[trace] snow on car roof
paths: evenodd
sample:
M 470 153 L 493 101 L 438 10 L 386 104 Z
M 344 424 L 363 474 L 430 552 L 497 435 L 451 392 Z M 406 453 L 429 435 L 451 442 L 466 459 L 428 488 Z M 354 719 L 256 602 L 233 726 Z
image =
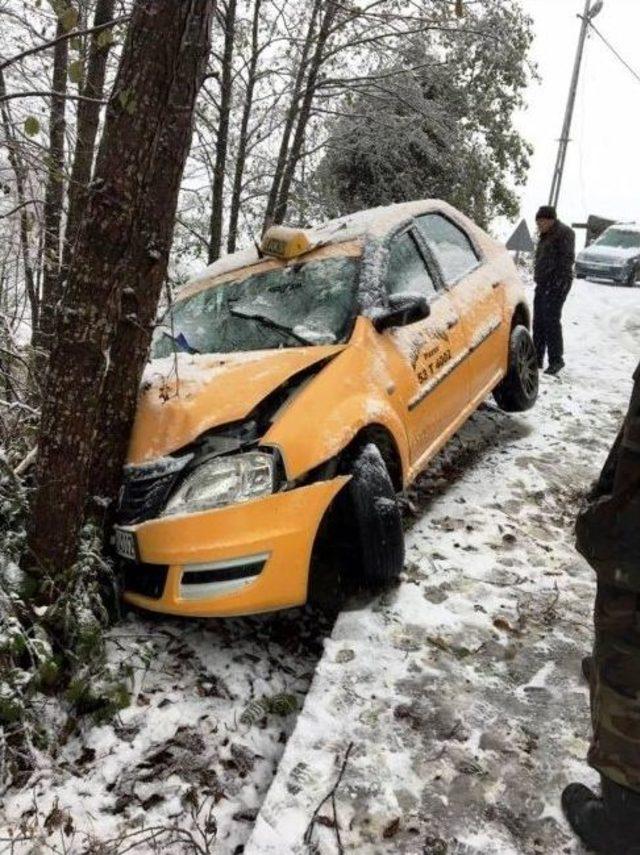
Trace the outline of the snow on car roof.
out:
M 346 215 L 309 229 L 300 229 L 307 234 L 312 248 L 355 240 L 364 236 L 381 237 L 401 222 L 415 216 L 437 209 L 447 213 L 456 213 L 447 203 L 437 200 L 420 200 L 378 207 Z M 261 262 L 257 247 L 252 247 L 223 257 L 207 267 L 187 284 L 186 289 L 204 280 L 211 280 L 243 268 L 252 266 Z
M 420 214 L 436 209 L 450 209 L 446 203 L 435 200 L 419 200 L 414 202 L 398 203 L 387 206 L 382 206 L 354 213 L 332 220 L 313 229 L 308 230 L 308 234 L 312 238 L 314 243 L 330 243 L 353 239 L 366 235 L 382 236 L 399 223 Z
M 619 222 L 621 223 L 616 223 L 609 227 L 608 227 L 606 231 L 613 230 L 622 230 L 635 233 L 640 233 L 640 224 L 636 223 L 629 223 Z

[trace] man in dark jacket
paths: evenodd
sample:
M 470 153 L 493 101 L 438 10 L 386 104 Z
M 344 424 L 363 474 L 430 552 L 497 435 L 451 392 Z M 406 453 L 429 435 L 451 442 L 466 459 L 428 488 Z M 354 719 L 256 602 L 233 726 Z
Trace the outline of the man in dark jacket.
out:
M 570 784 L 563 793 L 563 806 L 570 824 L 591 851 L 608 855 L 639 855 L 640 851 L 640 368 L 639 364 L 634 375 L 635 383 L 628 415 L 606 463 L 589 507 L 579 517 L 576 529 L 577 547 L 596 572 L 598 586 L 594 613 L 595 639 L 593 655 L 583 668 L 590 682 L 593 735 L 588 757 L 589 763 L 600 772 L 602 785 L 601 799 L 581 784 Z
M 539 368 L 543 367 L 545 354 L 548 350 L 549 364 L 546 374 L 556 375 L 564 367 L 563 354 L 563 339 L 561 321 L 563 306 L 573 282 L 573 268 L 575 260 L 575 234 L 571 229 L 558 220 L 555 208 L 548 206 L 544 206 L 539 209 L 536 219 L 540 237 L 536 253 L 534 278 L 536 283 L 534 310 L 533 336 L 538 358 Z

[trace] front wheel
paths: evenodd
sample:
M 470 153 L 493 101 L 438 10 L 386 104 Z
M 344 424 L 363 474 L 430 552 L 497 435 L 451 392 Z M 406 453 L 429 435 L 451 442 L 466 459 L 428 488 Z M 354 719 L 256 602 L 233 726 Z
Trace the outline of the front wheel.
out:
M 353 527 L 353 568 L 356 584 L 371 590 L 381 589 L 394 583 L 402 572 L 404 561 L 404 538 L 400 511 L 393 483 L 378 447 L 371 442 L 361 448 L 347 468 L 352 478 L 345 488 L 345 498 L 349 507 L 351 523 Z
M 627 287 L 634 287 L 636 283 L 638 275 L 638 268 L 634 266 L 634 268 L 627 279 L 625 283 Z
M 536 351 L 530 334 L 526 326 L 516 325 L 511 332 L 509 350 L 509 363 L 507 373 L 501 382 L 494 390 L 494 398 L 499 407 L 508 412 L 521 412 L 532 408 L 537 399 L 539 384 L 539 372 Z
M 404 538 L 401 515 L 393 483 L 381 453 L 375 444 L 367 442 L 342 461 L 341 473 L 350 475 L 350 480 L 336 498 L 321 527 L 314 552 L 308 600 L 317 605 L 332 608 L 340 605 L 345 595 L 361 590 L 377 592 L 396 582 L 404 566 Z

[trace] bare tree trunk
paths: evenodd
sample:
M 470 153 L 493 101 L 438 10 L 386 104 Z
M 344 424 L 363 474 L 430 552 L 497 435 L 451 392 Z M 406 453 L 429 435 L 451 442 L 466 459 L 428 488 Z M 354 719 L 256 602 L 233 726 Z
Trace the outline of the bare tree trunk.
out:
M 273 223 L 281 182 L 288 156 L 290 139 L 299 110 L 299 100 L 307 69 L 309 55 L 314 41 L 317 18 L 322 4 L 322 0 L 314 0 L 310 18 L 297 69 L 292 92 L 290 106 L 287 113 L 274 173 L 267 202 L 263 224 L 263 232 Z
M 29 249 L 29 201 L 26 197 L 26 190 L 27 172 L 26 167 L 20 155 L 19 147 L 15 138 L 9 106 L 7 102 L 0 102 L 0 113 L 2 120 L 3 131 L 5 136 L 9 162 L 15 177 L 17 201 L 20 207 L 19 214 L 19 224 L 20 244 L 26 291 L 30 309 L 32 334 L 36 331 L 39 321 L 39 293 L 34 274 L 33 266 Z M 6 94 L 6 90 L 3 72 L 0 69 L 0 99 Z
M 55 44 L 53 66 L 52 91 L 61 94 L 51 97 L 49 132 L 49 148 L 47 154 L 47 173 L 43 219 L 44 229 L 42 295 L 42 302 L 38 329 L 33 343 L 39 350 L 48 351 L 51 345 L 51 339 L 53 332 L 55 308 L 60 296 L 59 283 L 61 223 L 64 195 L 64 155 L 66 124 L 66 100 L 64 96 L 66 92 L 69 43 L 65 38 Z M 62 21 L 58 21 L 56 36 L 63 36 L 66 31 Z
M 227 250 L 230 254 L 235 252 L 237 244 L 238 224 L 240 209 L 243 179 L 246 162 L 246 155 L 248 143 L 248 127 L 253 105 L 253 100 L 259 54 L 258 38 L 259 34 L 260 14 L 262 0 L 254 0 L 254 10 L 252 23 L 251 54 L 248 69 L 247 84 L 241 121 L 230 208 Z
M 276 224 L 282 223 L 285 219 L 291 187 L 295 173 L 296 168 L 302 153 L 306 131 L 316 91 L 319 71 L 323 63 L 325 46 L 338 10 L 338 4 L 333 0 L 328 0 L 328 6 L 324 14 L 311 60 L 303 99 L 298 118 L 293 141 L 286 162 L 278 192 L 278 197 L 272 218 Z
M 209 246 L 208 259 L 210 264 L 220 257 L 222 241 L 224 190 L 230 117 L 233 95 L 233 56 L 236 20 L 236 0 L 228 0 L 226 12 L 223 17 L 224 35 L 224 49 L 222 66 L 219 117 L 212 194 L 212 202 L 209 232 Z
M 67 216 L 61 268 L 61 277 L 63 282 L 67 273 L 82 214 L 87 201 L 87 186 L 91 178 L 101 108 L 101 104 L 97 103 L 103 96 L 106 68 L 111 43 L 105 35 L 110 30 L 102 30 L 97 33 L 93 33 L 89 45 L 86 75 L 81 95 L 96 101 L 79 101 L 77 111 L 76 141 L 70 178 Z M 94 17 L 93 26 L 97 27 L 113 19 L 116 0 L 97 0 Z
M 118 440 L 124 449 L 131 422 L 121 423 L 119 413 L 124 406 L 131 415 L 130 398 L 135 395 L 145 360 L 157 298 L 165 277 L 180 183 L 190 143 L 195 100 L 203 75 L 209 47 L 209 32 L 214 0 L 136 0 L 99 151 L 86 209 L 79 233 L 61 311 L 57 315 L 39 433 L 36 479 L 29 530 L 29 570 L 45 569 L 55 576 L 65 571 L 76 558 L 79 531 L 84 519 L 97 430 L 106 430 L 112 416 L 126 435 Z M 124 311 L 128 313 L 131 302 L 138 308 L 130 326 L 138 332 L 122 364 L 114 364 L 123 347 L 115 337 Z M 124 400 L 108 399 L 99 422 L 101 404 L 114 390 L 105 380 L 110 367 L 126 376 Z M 120 467 L 123 461 L 99 459 L 99 465 Z M 40 599 L 46 602 L 55 592 L 40 592 Z

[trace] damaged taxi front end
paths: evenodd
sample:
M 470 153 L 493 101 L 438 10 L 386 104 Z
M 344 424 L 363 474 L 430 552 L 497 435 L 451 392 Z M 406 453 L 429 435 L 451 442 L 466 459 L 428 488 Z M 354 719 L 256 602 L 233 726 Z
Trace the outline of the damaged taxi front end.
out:
M 314 445 L 312 424 L 304 424 L 304 410 L 292 406 L 319 374 L 344 353 L 355 322 L 355 293 L 360 250 L 359 244 L 317 251 L 302 267 L 268 259 L 201 287 L 196 284 L 174 307 L 182 334 L 174 337 L 171 323 L 157 332 L 152 360 L 145 372 L 119 504 L 114 546 L 124 562 L 125 601 L 146 609 L 189 616 L 228 616 L 262 612 L 305 603 L 312 552 L 321 520 L 347 479 L 319 466 L 324 456 Z M 257 288 L 286 295 L 289 280 L 295 281 L 298 294 L 303 275 L 317 291 L 304 306 L 287 305 L 292 319 L 298 313 L 305 323 L 285 328 L 282 318 L 272 317 Z M 333 294 L 318 277 L 336 280 Z M 207 337 L 216 326 L 215 342 Z
M 125 563 L 125 600 L 148 609 L 193 616 L 246 614 L 300 604 L 306 601 L 308 568 L 315 535 L 325 511 L 345 480 L 340 478 L 309 483 L 288 480 L 282 453 L 279 448 L 261 443 L 275 415 L 312 375 L 341 350 L 321 347 L 308 367 L 288 366 L 294 372 L 244 418 L 197 433 L 209 410 L 207 400 L 216 387 L 221 398 L 224 386 L 240 406 L 247 401 L 245 383 L 233 378 L 233 366 L 205 394 L 191 395 L 189 378 L 175 380 L 172 392 L 156 381 L 143 392 L 131 446 L 130 461 L 125 470 L 116 530 L 116 546 Z M 263 362 L 288 362 L 290 353 L 259 354 L 253 369 L 263 373 L 263 382 L 279 383 L 284 366 L 275 364 L 270 372 Z M 158 456 L 163 435 L 176 450 L 166 456 Z M 180 441 L 195 434 L 193 442 Z M 244 363 L 244 370 L 251 370 L 252 363 Z M 152 443 L 143 441 L 145 436 L 154 438 Z

